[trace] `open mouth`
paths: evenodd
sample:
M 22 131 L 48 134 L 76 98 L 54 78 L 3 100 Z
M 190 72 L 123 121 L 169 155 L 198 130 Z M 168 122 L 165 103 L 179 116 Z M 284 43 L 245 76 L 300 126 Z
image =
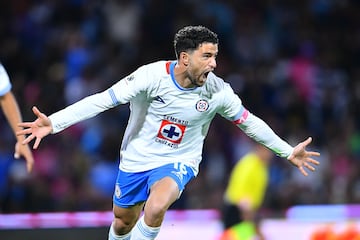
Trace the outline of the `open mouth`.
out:
M 205 72 L 204 75 L 205 79 L 206 77 L 207 79 L 209 72 Z

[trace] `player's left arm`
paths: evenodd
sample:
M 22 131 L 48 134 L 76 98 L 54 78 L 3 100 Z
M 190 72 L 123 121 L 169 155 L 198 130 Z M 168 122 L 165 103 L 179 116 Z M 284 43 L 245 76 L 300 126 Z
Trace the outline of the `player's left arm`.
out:
M 302 174 L 306 176 L 307 174 L 304 167 L 312 171 L 316 170 L 311 164 L 317 165 L 320 163 L 312 158 L 321 155 L 317 152 L 307 151 L 306 147 L 311 143 L 312 139 L 310 138 L 298 144 L 297 146 L 293 147 L 277 135 L 270 127 L 270 126 L 261 119 L 254 115 L 245 108 L 237 94 L 235 94 L 229 84 L 224 84 L 218 98 L 220 106 L 218 113 L 231 121 L 241 129 L 246 134 L 257 142 L 265 146 L 271 150 L 277 155 L 287 159 L 300 170 Z
M 239 116 L 234 122 L 242 131 L 257 142 L 262 144 L 271 150 L 277 155 L 287 159 L 295 166 L 300 170 L 303 175 L 307 176 L 308 174 L 305 170 L 305 168 L 315 172 L 315 168 L 311 165 L 317 165 L 320 163 L 312 157 L 320 156 L 320 153 L 312 151 L 307 151 L 306 148 L 311 142 L 313 140 L 310 137 L 304 141 L 293 147 L 285 141 L 278 136 L 263 120 L 257 117 L 251 113 L 246 109 L 242 106 L 242 110 Z

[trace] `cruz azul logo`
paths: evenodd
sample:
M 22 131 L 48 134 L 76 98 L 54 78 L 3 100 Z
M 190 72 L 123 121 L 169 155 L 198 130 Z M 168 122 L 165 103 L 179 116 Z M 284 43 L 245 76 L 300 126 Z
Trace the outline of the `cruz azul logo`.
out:
M 204 99 L 200 99 L 196 104 L 196 106 L 195 106 L 197 111 L 202 112 L 204 112 L 208 110 L 209 106 L 209 105 L 208 101 Z
M 186 129 L 187 121 L 183 121 L 173 118 L 165 116 L 165 119 L 162 120 L 157 136 L 156 141 L 157 142 L 167 145 L 173 148 L 177 148 L 178 146 L 181 142 L 184 135 L 185 129 Z

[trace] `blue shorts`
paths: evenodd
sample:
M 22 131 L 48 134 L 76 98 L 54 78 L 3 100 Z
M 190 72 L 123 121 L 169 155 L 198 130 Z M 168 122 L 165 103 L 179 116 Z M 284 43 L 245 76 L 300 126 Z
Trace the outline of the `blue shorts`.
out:
M 173 164 L 168 164 L 157 168 L 142 172 L 130 173 L 119 170 L 115 185 L 115 189 L 113 197 L 113 203 L 118 206 L 124 208 L 128 208 L 137 204 L 138 203 L 146 201 L 149 197 L 150 191 L 151 186 L 156 182 L 166 177 L 171 177 L 177 184 L 180 191 L 179 197 L 184 188 L 186 184 L 192 179 L 194 178 L 194 174 L 193 170 L 189 167 L 181 163 L 175 163 Z

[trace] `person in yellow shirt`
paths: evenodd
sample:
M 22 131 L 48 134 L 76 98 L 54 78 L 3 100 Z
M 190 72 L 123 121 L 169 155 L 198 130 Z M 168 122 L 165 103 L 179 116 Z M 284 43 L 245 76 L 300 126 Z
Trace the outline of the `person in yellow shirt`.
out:
M 262 235 L 258 228 L 256 215 L 263 202 L 268 183 L 268 165 L 274 154 L 262 145 L 254 145 L 253 150 L 242 157 L 235 165 L 232 170 L 227 187 L 225 191 L 224 204 L 222 211 L 222 218 L 225 231 L 221 239 L 224 240 L 233 240 L 242 239 L 240 240 L 254 239 L 255 235 L 259 239 L 263 239 Z

